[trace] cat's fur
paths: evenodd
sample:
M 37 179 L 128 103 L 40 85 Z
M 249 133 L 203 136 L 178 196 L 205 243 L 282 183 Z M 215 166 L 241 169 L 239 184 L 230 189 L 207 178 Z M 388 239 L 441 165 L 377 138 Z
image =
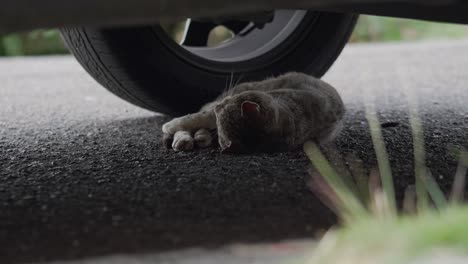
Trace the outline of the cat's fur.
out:
M 195 146 L 204 147 L 212 145 L 213 137 L 211 131 L 217 132 L 219 145 L 223 151 L 230 152 L 261 151 L 277 151 L 293 149 L 299 147 L 308 140 L 314 140 L 320 144 L 333 138 L 340 129 L 345 110 L 342 100 L 336 90 L 331 86 L 323 81 L 301 73 L 290 73 L 258 82 L 243 83 L 230 89 L 213 102 L 203 106 L 199 112 L 177 118 L 163 125 L 164 140 L 175 150 L 192 150 Z

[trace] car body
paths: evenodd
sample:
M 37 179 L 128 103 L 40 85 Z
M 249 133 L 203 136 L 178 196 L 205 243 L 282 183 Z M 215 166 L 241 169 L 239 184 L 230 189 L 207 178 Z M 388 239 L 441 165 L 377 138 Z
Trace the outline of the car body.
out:
M 459 0 L 287 0 L 245 0 L 229 1 L 207 0 L 173 0 L 169 1 L 157 0 L 135 0 L 131 1 L 93 0 L 68 1 L 56 0 L 34 1 L 28 0 L 3 0 L 0 12 L 0 34 L 17 31 L 37 28 L 88 25 L 107 25 L 148 24 L 163 20 L 169 20 L 184 17 L 216 17 L 230 15 L 238 15 L 266 10 L 281 9 L 311 9 L 325 11 L 388 16 L 460 23 L 468 23 L 468 2 Z

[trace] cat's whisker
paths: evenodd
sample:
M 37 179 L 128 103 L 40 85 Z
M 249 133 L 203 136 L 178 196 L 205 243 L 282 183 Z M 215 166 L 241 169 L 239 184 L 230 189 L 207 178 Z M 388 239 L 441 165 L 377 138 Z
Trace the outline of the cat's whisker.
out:
M 233 87 L 232 84 L 233 86 L 234 72 L 235 71 L 231 71 L 230 81 L 229 86 L 229 90 Z
M 239 77 L 235 83 L 234 86 L 237 86 L 242 80 L 245 76 L 247 74 L 243 73 L 239 75 Z
M 233 72 L 230 73 L 232 74 L 226 77 L 225 87 L 223 93 L 224 94 L 228 92 L 231 88 L 232 84 Z

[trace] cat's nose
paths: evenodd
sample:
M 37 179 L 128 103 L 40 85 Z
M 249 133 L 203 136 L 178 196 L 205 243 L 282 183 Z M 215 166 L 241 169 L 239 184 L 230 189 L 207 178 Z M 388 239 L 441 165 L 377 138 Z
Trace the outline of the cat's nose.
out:
M 222 153 L 229 152 L 230 148 L 231 150 L 232 145 L 232 141 L 225 141 L 220 138 L 219 143 L 219 144 L 221 148 Z
M 242 144 L 235 143 L 235 145 L 232 141 L 229 141 L 225 142 L 220 142 L 221 149 L 221 153 L 225 154 L 232 153 L 241 153 L 244 151 L 242 151 L 243 149 Z

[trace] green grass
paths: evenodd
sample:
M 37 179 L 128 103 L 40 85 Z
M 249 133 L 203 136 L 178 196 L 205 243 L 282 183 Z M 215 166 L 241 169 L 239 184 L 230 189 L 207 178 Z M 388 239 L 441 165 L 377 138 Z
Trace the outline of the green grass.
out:
M 429 256 L 439 250 L 444 250 L 447 254 L 466 255 L 468 261 L 468 207 L 453 207 L 439 212 L 428 210 L 413 216 L 402 216 L 398 218 L 377 220 L 373 218 L 362 219 L 345 228 L 327 234 L 314 254 L 309 258 L 308 263 L 315 264 L 354 263 L 358 264 L 365 263 L 395 264 L 406 263 L 422 257 Z
M 370 16 L 361 16 L 361 17 L 351 38 L 351 42 L 378 42 L 401 41 L 435 40 L 448 39 L 458 39 L 468 37 L 468 27 L 464 25 L 451 24 L 447 23 L 439 23 L 415 20 Z
M 407 214 L 403 212 L 396 212 L 394 207 L 395 199 L 385 193 L 389 190 L 393 191 L 393 186 L 379 186 L 372 182 L 372 175 L 368 177 L 367 194 L 363 196 L 358 191 L 357 195 L 353 190 L 359 189 L 351 179 L 359 179 L 352 175 L 340 175 L 327 159 L 318 146 L 311 142 L 307 142 L 304 147 L 306 153 L 317 171 L 311 171 L 312 181 L 310 185 L 319 198 L 342 218 L 342 226 L 334 230 L 329 231 L 313 252 L 307 263 L 314 264 L 333 264 L 344 263 L 351 264 L 372 263 L 405 264 L 423 257 L 429 257 L 436 252 L 442 250 L 446 257 L 455 256 L 465 256 L 468 262 L 468 206 L 462 205 L 458 199 L 449 204 L 437 185 L 427 174 L 428 168 L 423 170 L 424 177 L 419 175 L 424 195 L 411 195 L 404 200 L 418 198 L 413 204 L 419 204 Z M 468 164 L 468 152 L 464 150 L 458 152 L 459 164 L 454 187 L 459 187 L 459 180 L 465 177 Z M 415 136 L 420 136 L 417 118 L 411 117 L 411 121 Z M 374 144 L 384 144 L 380 133 L 371 132 L 372 137 L 381 137 L 374 140 Z M 420 144 L 424 144 L 423 139 L 414 141 L 414 148 L 420 148 Z M 369 123 L 372 131 L 372 123 L 377 121 L 370 113 Z M 390 174 L 386 172 L 387 176 L 379 175 L 382 180 Z M 416 165 L 416 168 L 426 166 L 420 161 L 423 165 Z M 391 197 L 394 203 L 388 203 Z M 415 174 L 420 173 L 417 168 Z M 360 178 L 367 178 L 361 174 Z M 379 147 L 375 150 L 382 151 Z
M 68 52 L 61 39 L 59 32 L 56 30 L 36 30 L 30 32 L 0 36 L 0 56 L 23 56 L 42 55 L 65 54 Z
M 425 145 L 422 124 L 418 111 L 416 96 L 411 93 L 410 89 L 406 89 L 407 93 L 405 97 L 408 101 L 413 141 L 415 188 L 407 190 L 403 208 L 407 211 L 397 211 L 390 163 L 372 98 L 367 97 L 366 114 L 377 160 L 377 168 L 371 169 L 368 176 L 361 165 L 359 170 L 353 169 L 356 164 L 363 164 L 354 158 L 347 159 L 351 171 L 346 173 L 330 164 L 340 164 L 338 155 L 332 152 L 333 161 L 328 161 L 316 143 L 308 142 L 304 145 L 304 150 L 315 168 L 311 172 L 312 181 L 309 185 L 319 198 L 335 212 L 342 220 L 342 226 L 327 233 L 306 263 L 317 264 L 354 264 L 369 263 L 408 264 L 425 257 L 431 258 L 435 254 L 443 254 L 444 259 L 456 256 L 463 256 L 468 264 L 468 206 L 461 204 L 465 187 L 468 162 L 468 152 L 464 149 L 455 150 L 459 162 L 453 185 L 450 203 L 437 184 L 426 165 Z

